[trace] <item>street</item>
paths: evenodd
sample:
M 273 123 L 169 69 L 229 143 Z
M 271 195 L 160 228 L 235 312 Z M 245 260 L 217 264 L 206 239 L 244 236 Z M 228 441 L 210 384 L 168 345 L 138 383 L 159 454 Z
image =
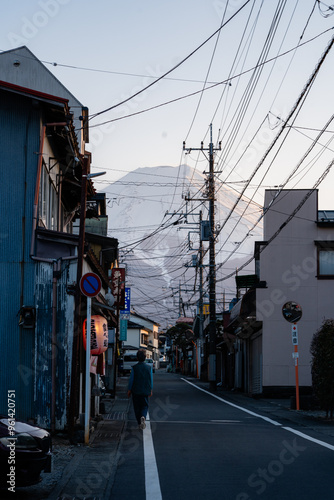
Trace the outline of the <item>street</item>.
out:
M 302 498 L 307 500 L 333 498 L 333 464 L 334 440 L 332 436 L 325 436 L 309 428 L 293 425 L 288 421 L 271 419 L 263 413 L 232 405 L 198 387 L 185 377 L 159 371 L 154 376 L 154 392 L 150 402 L 150 421 L 144 431 L 138 431 L 131 406 L 127 428 L 120 449 L 120 458 L 110 498 L 112 500 L 123 498 L 127 500 L 137 499 L 190 500 L 207 498 L 221 500 L 245 500 L 259 498 L 274 500 Z
M 117 396 L 97 428 L 92 434 L 89 446 L 74 446 L 54 438 L 52 474 L 42 474 L 42 481 L 37 485 L 17 489 L 14 496 L 22 500 L 35 499 L 61 500 L 65 498 L 107 500 L 201 500 L 205 498 L 224 500 L 249 500 L 253 499 L 284 500 L 298 500 L 333 499 L 334 423 L 312 416 L 307 412 L 288 411 L 287 400 L 282 400 L 282 405 L 272 399 L 255 399 L 218 388 L 216 393 L 208 392 L 208 383 L 160 369 L 154 375 L 154 385 L 146 429 L 140 431 L 135 420 L 131 401 L 126 397 L 128 376 L 119 378 Z M 1 498 L 13 498 L 13 493 L 2 489 Z

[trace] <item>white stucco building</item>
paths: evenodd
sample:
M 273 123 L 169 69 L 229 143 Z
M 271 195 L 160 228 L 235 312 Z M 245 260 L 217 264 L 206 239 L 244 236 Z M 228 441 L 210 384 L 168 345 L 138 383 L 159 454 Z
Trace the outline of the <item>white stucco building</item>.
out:
M 132 311 L 129 319 L 127 330 L 127 341 L 124 342 L 123 349 L 125 351 L 142 348 L 147 349 L 147 357 L 151 358 L 156 362 L 156 366 L 159 366 L 158 332 L 159 326 L 160 325 L 152 320 Z

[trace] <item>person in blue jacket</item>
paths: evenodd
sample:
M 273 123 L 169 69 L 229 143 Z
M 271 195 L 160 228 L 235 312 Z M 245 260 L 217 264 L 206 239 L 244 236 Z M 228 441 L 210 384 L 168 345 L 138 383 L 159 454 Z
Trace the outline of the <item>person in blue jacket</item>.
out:
M 132 396 L 133 405 L 136 419 L 140 429 L 145 429 L 146 425 L 146 420 L 149 404 L 149 397 L 152 396 L 153 384 L 153 377 L 152 368 L 145 362 L 146 358 L 146 353 L 144 349 L 138 349 L 137 355 L 138 363 L 132 367 L 128 387 L 128 397 Z

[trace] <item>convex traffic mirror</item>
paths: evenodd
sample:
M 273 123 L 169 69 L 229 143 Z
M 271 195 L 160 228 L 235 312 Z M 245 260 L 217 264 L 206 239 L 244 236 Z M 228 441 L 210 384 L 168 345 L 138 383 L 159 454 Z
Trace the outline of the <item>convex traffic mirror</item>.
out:
M 301 306 L 297 303 L 292 301 L 289 301 L 283 305 L 282 310 L 283 317 L 289 322 L 291 323 L 295 323 L 301 319 L 302 315 L 302 310 Z

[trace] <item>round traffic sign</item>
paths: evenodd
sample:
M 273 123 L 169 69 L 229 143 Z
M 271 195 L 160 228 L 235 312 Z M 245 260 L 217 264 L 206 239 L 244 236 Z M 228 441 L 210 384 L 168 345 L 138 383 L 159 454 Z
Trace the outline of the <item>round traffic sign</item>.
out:
M 282 312 L 283 316 L 287 321 L 291 323 L 295 323 L 301 319 L 302 315 L 302 310 L 301 306 L 297 303 L 292 301 L 285 303 L 282 308 Z
M 80 289 L 82 293 L 88 297 L 92 297 L 96 296 L 100 292 L 102 285 L 100 277 L 97 274 L 93 273 L 87 273 L 82 276 L 82 277 L 80 281 Z

